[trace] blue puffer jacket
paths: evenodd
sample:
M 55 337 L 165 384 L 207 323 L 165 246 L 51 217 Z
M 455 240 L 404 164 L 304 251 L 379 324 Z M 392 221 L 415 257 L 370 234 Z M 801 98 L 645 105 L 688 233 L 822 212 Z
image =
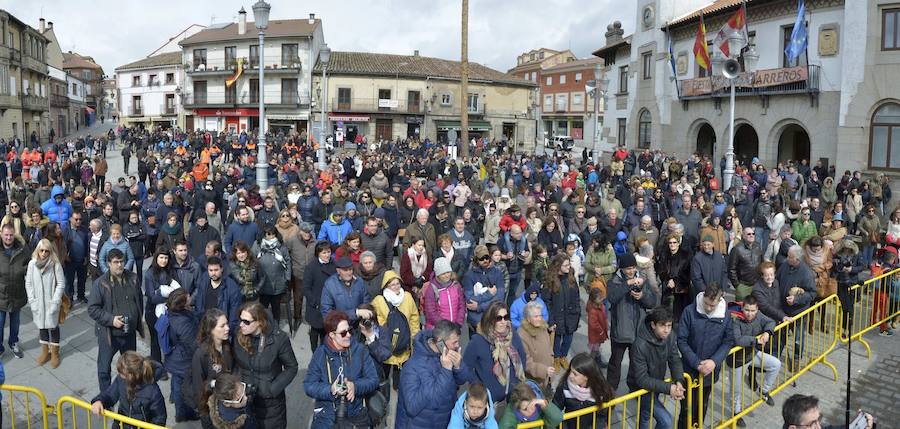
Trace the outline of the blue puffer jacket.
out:
M 322 292 L 320 310 L 323 318 L 332 310 L 339 310 L 347 313 L 352 322 L 357 319 L 355 310 L 359 305 L 371 302 L 373 298 L 369 294 L 368 289 L 365 283 L 361 278 L 354 276 L 351 287 L 347 288 L 340 279 L 338 274 L 334 274 L 326 280 Z
M 713 373 L 717 379 L 723 362 L 734 343 L 734 336 L 731 317 L 727 311 L 727 306 L 724 299 L 720 299 L 719 303 L 714 311 L 708 315 L 700 310 L 705 292 L 701 292 L 697 297 L 695 303 L 685 309 L 678 325 L 677 340 L 678 348 L 682 355 L 684 370 L 696 380 L 698 375 L 697 367 L 701 361 L 711 359 L 717 364 Z M 709 378 L 705 382 L 710 383 Z
M 69 220 L 73 212 L 72 205 L 64 198 L 59 204 L 53 199 L 58 195 L 64 195 L 64 189 L 59 185 L 54 185 L 51 192 L 51 198 L 46 201 L 40 206 L 44 216 L 47 216 L 51 222 L 55 222 L 64 228 L 68 226 Z
M 494 401 L 498 402 L 503 401 L 519 381 L 515 375 L 516 369 L 511 366 L 508 386 L 502 385 L 493 371 L 494 364 L 493 353 L 493 346 L 480 334 L 476 334 L 472 338 L 466 348 L 463 357 L 463 362 L 474 372 L 471 382 L 481 382 L 489 391 Z M 517 333 L 513 330 L 512 344 L 517 351 L 523 367 L 527 361 L 525 350 Z
M 541 305 L 542 311 L 542 316 L 545 321 L 549 321 L 549 315 L 547 306 L 540 295 L 540 285 L 535 282 L 519 297 L 515 300 L 510 308 L 510 312 L 511 322 L 514 330 L 518 330 L 521 325 L 522 321 L 526 319 L 525 308 L 529 301 L 530 295 L 533 293 L 538 293 L 538 296 L 534 299 Z
M 233 244 L 239 241 L 243 241 L 247 246 L 252 248 L 258 237 L 259 233 L 258 225 L 254 222 L 242 223 L 236 220 L 227 227 L 227 231 L 224 238 L 223 248 L 226 253 L 230 253 Z
M 169 337 L 170 343 L 173 349 L 171 353 L 166 355 L 164 361 L 164 365 L 167 371 L 175 375 L 186 376 L 191 365 L 194 353 L 196 349 L 196 342 L 199 322 L 196 316 L 190 311 L 185 311 L 181 312 L 168 312 L 169 328 Z
M 113 242 L 113 239 L 106 240 L 98 254 L 98 260 L 99 266 L 102 272 L 106 274 L 109 270 L 107 259 L 108 253 L 113 249 L 119 249 L 125 256 L 125 271 L 131 271 L 135 261 L 134 255 L 128 242 L 123 237 L 117 242 Z
M 331 393 L 331 386 L 341 370 L 346 379 L 353 382 L 355 387 L 355 401 L 347 403 L 347 417 L 352 418 L 357 417 L 367 412 L 362 399 L 378 388 L 379 384 L 378 374 L 375 364 L 366 348 L 352 339 L 351 344 L 348 351 L 340 352 L 336 351 L 326 344 L 321 344 L 316 350 L 310 361 L 303 384 L 306 395 L 315 400 L 314 409 L 321 410 L 314 413 L 311 429 L 331 429 L 334 425 L 337 398 Z
M 499 268 L 492 265 L 489 269 L 484 269 L 476 264 L 475 264 L 465 273 L 462 283 L 464 290 L 466 300 L 476 302 L 479 307 L 475 310 L 469 310 L 467 313 L 467 320 L 470 325 L 477 325 L 480 321 L 483 314 L 492 301 L 504 300 L 505 295 L 505 291 L 503 275 Z M 476 296 L 475 285 L 479 282 L 483 287 L 488 288 L 492 286 L 496 286 L 497 290 L 495 295 L 485 292 Z
M 463 392 L 457 400 L 453 410 L 450 422 L 447 429 L 499 429 L 490 392 L 488 390 L 487 412 L 485 417 L 480 422 L 473 422 L 468 419 L 465 413 L 465 403 L 467 396 L 467 392 Z
M 445 428 L 449 423 L 458 386 L 462 385 L 469 381 L 471 376 L 469 368 L 463 362 L 459 369 L 449 370 L 442 367 L 439 353 L 430 348 L 429 341 L 432 337 L 432 329 L 419 332 L 415 337 L 412 356 L 404 365 L 401 373 L 395 429 L 434 427 Z
M 333 214 L 322 224 L 318 235 L 317 240 L 327 240 L 336 246 L 341 245 L 346 237 L 354 230 L 349 222 L 345 217 L 339 225 L 334 222 Z
M 167 414 L 166 403 L 157 382 L 162 375 L 162 366 L 154 361 L 155 375 L 155 380 L 151 383 L 140 385 L 135 389 L 133 399 L 129 402 L 127 394 L 127 382 L 117 375 L 112 383 L 102 392 L 91 400 L 91 404 L 100 400 L 106 410 L 111 410 L 114 405 L 118 403 L 117 413 L 129 417 L 162 426 L 166 426 Z

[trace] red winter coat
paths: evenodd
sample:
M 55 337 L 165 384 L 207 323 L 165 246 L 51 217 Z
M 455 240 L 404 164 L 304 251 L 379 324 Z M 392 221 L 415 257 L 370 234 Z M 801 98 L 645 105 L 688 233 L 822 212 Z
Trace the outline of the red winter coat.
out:
M 527 223 L 525 217 L 520 215 L 518 220 L 514 219 L 511 214 L 505 214 L 501 219 L 499 225 L 500 229 L 504 232 L 508 232 L 510 227 L 515 224 L 518 224 L 522 230 L 522 231 L 526 231 Z
M 588 302 L 586 309 L 588 321 L 588 344 L 601 344 L 608 340 L 607 317 L 605 307 L 602 306 L 598 308 Z

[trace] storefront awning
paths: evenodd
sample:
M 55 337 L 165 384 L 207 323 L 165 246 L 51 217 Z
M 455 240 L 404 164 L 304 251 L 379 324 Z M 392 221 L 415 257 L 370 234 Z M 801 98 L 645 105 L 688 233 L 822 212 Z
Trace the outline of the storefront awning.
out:
M 439 120 L 435 121 L 437 131 L 445 131 L 454 130 L 459 131 L 461 128 L 460 121 L 448 121 Z M 481 120 L 470 120 L 468 124 L 469 131 L 491 131 L 492 129 L 490 122 Z

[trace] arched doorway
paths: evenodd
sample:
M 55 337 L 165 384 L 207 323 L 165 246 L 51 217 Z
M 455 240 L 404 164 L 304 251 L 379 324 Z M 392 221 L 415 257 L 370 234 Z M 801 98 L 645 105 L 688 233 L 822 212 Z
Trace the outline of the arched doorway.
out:
M 698 130 L 696 145 L 696 151 L 699 155 L 708 157 L 708 158 L 713 159 L 715 150 L 716 138 L 715 130 L 713 128 L 709 123 L 703 123 Z
M 758 146 L 758 135 L 751 125 L 744 123 L 737 126 L 734 139 L 734 143 L 735 159 L 745 166 L 749 166 L 753 158 L 758 156 L 759 151 Z
M 777 162 L 784 162 L 791 160 L 798 162 L 803 159 L 810 160 L 810 140 L 808 134 L 804 128 L 797 124 L 791 124 L 784 127 L 779 138 L 778 145 Z

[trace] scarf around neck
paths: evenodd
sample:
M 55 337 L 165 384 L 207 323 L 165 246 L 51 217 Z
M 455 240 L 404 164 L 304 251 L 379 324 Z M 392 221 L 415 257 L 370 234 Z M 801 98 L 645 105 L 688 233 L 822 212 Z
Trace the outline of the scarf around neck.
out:
M 571 396 L 573 398 L 581 402 L 597 402 L 592 393 L 589 387 L 582 387 L 574 383 L 569 379 L 567 379 L 567 387 L 566 389 Z
M 411 266 L 411 270 L 415 278 L 421 277 L 424 273 L 427 267 L 427 260 L 424 255 L 420 256 L 415 251 L 411 246 L 407 250 Z
M 383 288 L 382 294 L 386 301 L 394 307 L 399 307 L 403 301 L 405 293 L 402 289 L 400 293 L 395 292 L 389 288 Z
M 492 370 L 501 385 L 509 386 L 509 378 L 511 370 L 515 371 L 514 375 L 519 382 L 525 381 L 524 369 L 519 354 L 512 341 L 513 337 L 512 328 L 504 335 L 499 335 L 492 331 L 488 333 L 485 337 L 488 341 L 492 342 L 492 357 L 494 362 Z

